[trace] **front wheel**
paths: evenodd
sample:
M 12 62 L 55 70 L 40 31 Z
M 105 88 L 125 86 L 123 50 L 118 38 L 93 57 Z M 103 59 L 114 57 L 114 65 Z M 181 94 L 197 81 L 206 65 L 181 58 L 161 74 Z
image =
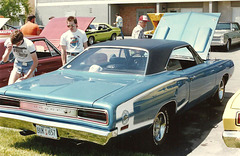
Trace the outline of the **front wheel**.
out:
M 112 34 L 111 39 L 112 40 L 116 40 L 117 39 L 116 34 Z
M 153 123 L 152 130 L 152 135 L 153 143 L 158 146 L 159 145 L 163 144 L 166 140 L 167 136 L 169 132 L 170 122 L 170 116 L 169 112 L 167 108 L 162 108 L 164 109 L 161 109 L 155 118 Z
M 221 105 L 224 99 L 225 91 L 225 81 L 222 77 L 222 80 L 220 82 L 218 86 L 218 90 L 217 91 L 213 97 L 213 103 L 216 105 Z

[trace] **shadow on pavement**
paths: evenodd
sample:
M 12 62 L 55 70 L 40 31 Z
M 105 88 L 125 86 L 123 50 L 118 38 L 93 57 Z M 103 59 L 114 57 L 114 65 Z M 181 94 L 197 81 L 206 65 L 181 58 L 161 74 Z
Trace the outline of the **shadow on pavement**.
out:
M 210 52 L 220 52 L 231 53 L 238 52 L 236 51 L 240 50 L 240 44 L 235 44 L 231 46 L 229 51 L 228 52 L 223 49 L 225 48 L 218 46 L 220 47 L 212 47 L 210 48 Z

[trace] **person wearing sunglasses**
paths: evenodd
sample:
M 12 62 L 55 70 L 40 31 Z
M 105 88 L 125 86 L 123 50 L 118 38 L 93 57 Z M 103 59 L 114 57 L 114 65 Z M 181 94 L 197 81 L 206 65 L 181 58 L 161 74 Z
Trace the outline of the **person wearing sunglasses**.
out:
M 76 17 L 70 16 L 67 19 L 67 26 L 69 29 L 69 30 L 62 34 L 61 39 L 60 37 L 61 55 L 62 61 L 62 65 L 64 65 L 68 62 L 78 54 L 88 47 L 87 41 L 88 41 L 85 31 L 78 29 L 77 21 Z

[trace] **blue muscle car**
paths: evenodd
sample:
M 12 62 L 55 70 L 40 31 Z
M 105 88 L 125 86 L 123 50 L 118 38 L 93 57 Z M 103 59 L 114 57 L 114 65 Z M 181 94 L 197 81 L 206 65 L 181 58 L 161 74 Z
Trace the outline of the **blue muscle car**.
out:
M 196 104 L 208 98 L 214 98 L 216 103 L 221 103 L 224 97 L 225 86 L 232 74 L 234 66 L 232 60 L 212 60 L 204 59 L 194 50 L 193 45 L 203 57 L 208 55 L 203 52 L 208 52 L 212 36 L 218 20 L 219 14 L 201 14 L 186 13 L 182 14 L 174 14 L 165 16 L 165 21 L 178 15 L 189 16 L 187 22 L 191 21 L 190 15 L 198 16 L 198 23 L 201 16 L 210 27 L 195 28 L 202 33 L 196 36 L 201 37 L 206 37 L 201 40 L 197 38 L 199 44 L 192 45 L 184 41 L 180 41 L 183 37 L 177 41 L 165 39 L 129 40 L 119 40 L 108 42 L 100 43 L 90 47 L 76 57 L 70 62 L 58 70 L 39 76 L 34 77 L 12 85 L 0 88 L 0 122 L 1 126 L 22 129 L 21 134 L 24 135 L 36 134 L 40 136 L 56 139 L 65 138 L 84 140 L 104 145 L 108 142 L 110 138 L 114 137 L 143 128 L 148 128 L 149 139 L 152 141 L 153 145 L 159 145 L 165 142 L 169 133 L 174 116 L 192 107 Z M 153 38 L 170 35 L 174 28 L 172 25 L 165 26 L 162 33 L 157 28 Z M 195 34 L 195 30 L 190 30 Z

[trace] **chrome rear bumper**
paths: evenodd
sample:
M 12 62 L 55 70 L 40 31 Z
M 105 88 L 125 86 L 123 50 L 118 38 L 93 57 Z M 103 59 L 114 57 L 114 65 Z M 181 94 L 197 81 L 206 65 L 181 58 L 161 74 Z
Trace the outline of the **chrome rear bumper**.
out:
M 23 130 L 28 130 L 32 131 L 36 133 L 36 124 L 39 125 L 57 128 L 58 135 L 58 139 L 63 138 L 75 139 L 85 141 L 96 143 L 101 145 L 105 145 L 109 140 L 111 138 L 117 136 L 117 130 L 113 131 L 107 131 L 90 128 L 77 125 L 74 125 L 66 123 L 61 123 L 53 121 L 47 121 L 34 118 L 26 117 L 12 114 L 0 113 L 0 126 L 9 128 L 13 128 Z
M 225 143 L 228 147 L 239 148 L 240 148 L 240 131 L 224 131 L 222 136 Z

